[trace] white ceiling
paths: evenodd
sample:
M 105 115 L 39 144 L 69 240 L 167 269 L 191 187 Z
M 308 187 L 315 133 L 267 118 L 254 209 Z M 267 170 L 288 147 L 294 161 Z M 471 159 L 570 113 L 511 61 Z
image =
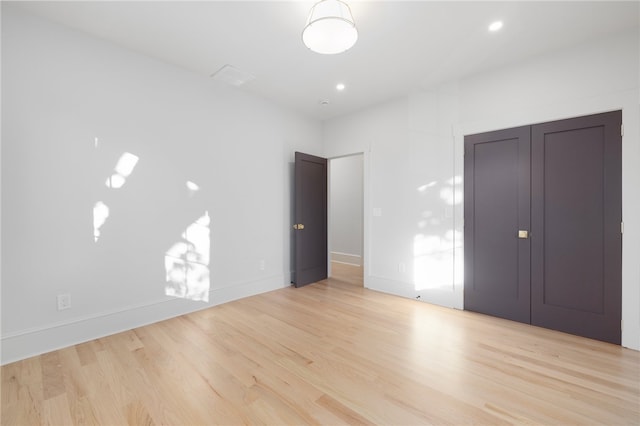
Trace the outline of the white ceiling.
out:
M 224 65 L 230 64 L 257 77 L 241 89 L 318 119 L 325 119 L 349 113 L 373 104 L 448 80 L 492 69 L 548 52 L 639 27 L 639 2 L 596 2 L 517 2 L 349 1 L 359 33 L 359 40 L 350 51 L 337 55 L 319 55 L 308 50 L 301 41 L 301 33 L 313 1 L 224 1 L 48 2 L 23 2 L 18 6 L 39 15 L 208 77 Z M 498 33 L 488 33 L 487 26 L 496 19 L 504 20 L 504 28 Z M 346 91 L 338 93 L 334 87 L 339 81 L 347 85 Z M 328 99 L 331 103 L 325 107 L 319 104 L 320 99 Z

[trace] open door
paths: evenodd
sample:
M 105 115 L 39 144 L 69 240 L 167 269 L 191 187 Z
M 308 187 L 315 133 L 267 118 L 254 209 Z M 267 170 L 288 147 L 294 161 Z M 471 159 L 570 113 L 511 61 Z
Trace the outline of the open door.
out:
M 295 239 L 294 274 L 292 281 L 297 288 L 327 278 L 327 159 L 298 152 L 295 152 L 295 202 L 294 225 Z

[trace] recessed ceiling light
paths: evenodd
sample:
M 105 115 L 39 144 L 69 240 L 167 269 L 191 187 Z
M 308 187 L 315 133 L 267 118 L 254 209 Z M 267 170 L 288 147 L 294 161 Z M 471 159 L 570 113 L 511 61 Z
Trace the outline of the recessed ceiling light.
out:
M 336 85 L 336 89 L 339 91 L 343 91 L 345 88 L 346 87 L 345 84 L 341 83 L 340 83 Z
M 488 26 L 489 31 L 494 32 L 499 31 L 503 26 L 503 22 L 501 21 L 496 21 L 492 23 Z

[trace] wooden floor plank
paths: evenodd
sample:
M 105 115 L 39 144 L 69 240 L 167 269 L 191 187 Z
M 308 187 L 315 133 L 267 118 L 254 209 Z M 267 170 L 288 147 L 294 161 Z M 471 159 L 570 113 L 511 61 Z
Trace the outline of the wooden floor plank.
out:
M 474 313 L 454 310 L 363 289 L 358 269 L 333 267 L 333 278 L 298 289 L 288 288 L 258 295 L 10 364 L 2 367 L 2 425 L 73 424 L 148 425 L 163 424 L 592 424 L 640 424 L 640 353 L 617 346 Z
M 342 281 L 346 283 L 351 284 L 355 286 L 363 287 L 363 267 L 359 265 L 352 264 L 335 261 L 331 261 L 331 273 L 330 275 L 332 279 Z

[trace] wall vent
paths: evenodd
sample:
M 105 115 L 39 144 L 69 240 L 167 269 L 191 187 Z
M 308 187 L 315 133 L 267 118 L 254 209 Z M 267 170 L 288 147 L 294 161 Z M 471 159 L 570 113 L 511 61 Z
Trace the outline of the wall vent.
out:
M 255 76 L 249 73 L 243 71 L 229 64 L 226 64 L 210 76 L 215 80 L 220 81 L 236 87 L 240 87 L 246 83 L 255 79 Z

